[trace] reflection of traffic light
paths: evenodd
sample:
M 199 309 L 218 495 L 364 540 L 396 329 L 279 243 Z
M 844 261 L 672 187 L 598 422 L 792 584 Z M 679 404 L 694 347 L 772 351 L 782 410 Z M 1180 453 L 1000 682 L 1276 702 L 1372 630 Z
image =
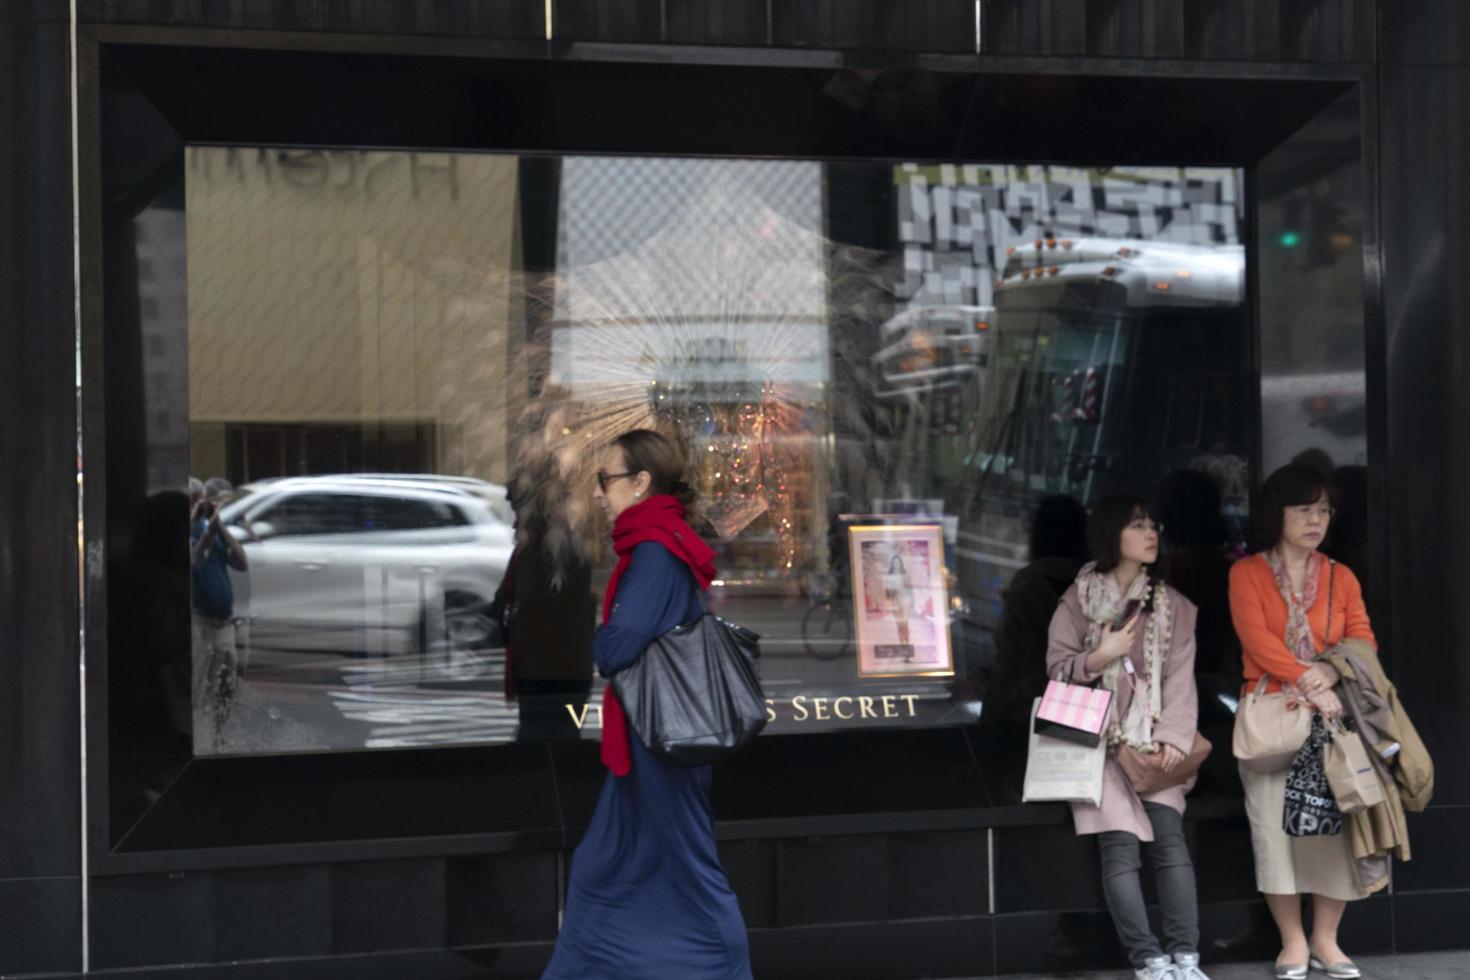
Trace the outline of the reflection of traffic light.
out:
M 1296 231 L 1292 230 L 1282 231 L 1278 239 L 1279 244 L 1285 248 L 1294 248 L 1301 242 L 1301 235 Z

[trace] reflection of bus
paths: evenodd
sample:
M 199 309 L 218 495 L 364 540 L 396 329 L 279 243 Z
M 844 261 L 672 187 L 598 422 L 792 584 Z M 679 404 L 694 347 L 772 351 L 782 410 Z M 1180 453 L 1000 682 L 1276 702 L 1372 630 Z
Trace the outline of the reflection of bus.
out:
M 962 465 L 946 482 L 947 508 L 962 517 L 958 564 L 961 589 L 972 596 L 975 619 L 988 628 L 998 619 L 1001 588 L 1027 560 L 1028 518 L 1043 495 L 1068 494 L 1089 506 L 1106 494 L 1129 491 L 1147 495 L 1160 477 L 1206 453 L 1246 454 L 1248 421 L 1249 343 L 1242 303 L 1244 256 L 1241 246 L 1209 247 L 1099 239 L 1043 240 L 1012 252 L 997 288 L 987 381 L 978 398 L 967 404 Z
M 886 321 L 882 328 L 882 347 L 875 357 L 880 383 L 878 397 L 894 397 L 910 392 L 931 392 L 964 387 L 983 373 L 987 337 L 994 311 L 993 307 L 955 305 L 913 307 Z
M 897 496 L 942 497 L 942 486 L 929 482 L 937 473 L 954 469 L 955 436 L 963 430 L 966 405 L 977 403 L 984 386 L 994 307 L 950 305 L 911 307 L 889 320 L 882 327 L 882 347 L 874 357 L 877 398 L 891 406 L 895 440 L 892 475 L 899 481 L 892 488 Z

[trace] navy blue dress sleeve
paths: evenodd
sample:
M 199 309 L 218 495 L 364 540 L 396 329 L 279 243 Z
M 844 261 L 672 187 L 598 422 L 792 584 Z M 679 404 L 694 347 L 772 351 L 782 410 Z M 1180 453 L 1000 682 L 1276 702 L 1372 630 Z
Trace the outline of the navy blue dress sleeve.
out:
M 609 678 L 632 664 L 654 638 L 687 620 L 691 607 L 691 594 L 694 590 L 692 576 L 685 564 L 657 542 L 645 542 L 636 546 L 629 566 L 620 580 L 618 592 L 607 623 L 599 627 L 594 637 L 594 657 L 600 673 Z

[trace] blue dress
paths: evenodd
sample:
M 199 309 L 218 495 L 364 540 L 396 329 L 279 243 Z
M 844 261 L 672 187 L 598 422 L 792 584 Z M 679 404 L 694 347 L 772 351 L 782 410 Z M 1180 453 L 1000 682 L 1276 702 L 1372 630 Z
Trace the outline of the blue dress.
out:
M 737 901 L 717 857 L 709 797 L 712 775 L 710 765 L 691 767 L 665 763 L 651 755 L 630 730 L 631 771 L 624 777 L 607 774 L 592 821 L 572 858 L 563 927 L 544 980 L 743 980 L 751 977 L 747 938 Z M 700 596 L 688 567 L 657 542 L 639 544 L 622 579 L 609 619 L 596 633 L 593 652 L 601 674 L 611 676 L 632 663 L 655 637 L 703 612 Z

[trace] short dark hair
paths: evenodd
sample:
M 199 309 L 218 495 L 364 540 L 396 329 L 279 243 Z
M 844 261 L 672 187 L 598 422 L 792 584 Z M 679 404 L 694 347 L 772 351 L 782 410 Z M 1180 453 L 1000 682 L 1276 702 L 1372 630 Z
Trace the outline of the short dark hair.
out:
M 613 444 L 619 447 L 630 471 L 634 473 L 648 472 L 651 477 L 651 493 L 673 495 L 688 508 L 697 502 L 697 493 L 685 480 L 685 462 L 683 454 L 674 441 L 658 432 L 648 429 L 636 429 L 624 433 L 616 438 Z
M 1125 494 L 1105 497 L 1094 506 L 1088 522 L 1088 537 L 1093 558 L 1096 562 L 1096 571 L 1106 573 L 1116 568 L 1122 561 L 1121 534 L 1134 519 L 1145 517 L 1158 522 L 1148 502 L 1140 497 Z M 1145 566 L 1145 571 L 1151 582 L 1157 585 L 1163 578 L 1161 563 L 1156 561 L 1153 565 Z M 1147 609 L 1152 609 L 1153 597 L 1151 593 Z
M 1284 512 L 1287 507 L 1308 505 L 1314 503 L 1325 495 L 1331 503 L 1335 498 L 1336 491 L 1329 478 L 1315 467 L 1301 463 L 1291 463 L 1278 468 L 1266 480 L 1262 486 L 1253 519 L 1254 551 L 1265 551 L 1274 547 L 1280 542 L 1284 529 Z

